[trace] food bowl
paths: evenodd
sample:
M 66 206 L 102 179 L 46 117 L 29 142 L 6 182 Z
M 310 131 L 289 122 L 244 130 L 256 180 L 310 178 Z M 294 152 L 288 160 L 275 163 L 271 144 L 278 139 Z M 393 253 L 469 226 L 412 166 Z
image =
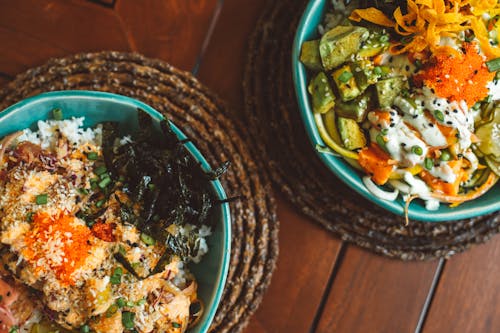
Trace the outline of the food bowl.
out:
M 310 97 L 307 88 L 309 78 L 305 67 L 299 60 L 302 42 L 319 37 L 318 26 L 322 22 L 331 2 L 327 0 L 311 0 L 304 12 L 297 29 L 293 45 L 292 56 L 292 69 L 295 89 L 301 115 L 306 131 L 311 143 L 311 149 L 315 150 L 322 161 L 333 173 L 351 188 L 369 200 L 395 214 L 405 215 L 405 202 L 400 198 L 394 201 L 389 201 L 378 198 L 369 192 L 363 183 L 361 174 L 357 171 L 342 158 L 316 150 L 317 145 L 326 146 L 318 131 L 314 120 Z M 435 211 L 428 211 L 420 200 L 415 200 L 409 205 L 408 215 L 409 219 L 430 222 L 442 222 L 475 217 L 500 210 L 500 187 L 498 184 L 484 195 L 474 200 L 462 204 L 457 207 L 451 208 L 445 204 L 441 204 L 439 209 Z
M 147 112 L 158 123 L 164 119 L 162 115 L 151 107 L 137 100 L 124 96 L 102 92 L 86 91 L 57 91 L 38 95 L 21 101 L 0 113 L 0 137 L 29 127 L 33 128 L 37 121 L 50 119 L 52 115 L 52 109 L 59 108 L 63 110 L 65 118 L 85 116 L 85 127 L 93 126 L 99 123 L 110 121 L 118 122 L 129 131 L 137 127 L 137 109 L 139 108 Z M 199 286 L 198 291 L 199 298 L 203 301 L 205 310 L 200 321 L 187 332 L 194 333 L 207 332 L 215 314 L 222 295 L 229 267 L 231 236 L 231 219 L 228 203 L 223 203 L 215 211 L 215 222 L 211 237 L 207 237 L 209 251 L 199 264 L 191 264 L 190 269 L 195 276 Z M 184 145 L 190 153 L 206 172 L 212 169 L 197 148 L 190 142 Z M 219 180 L 211 181 L 213 190 L 219 200 L 227 199 L 224 190 Z M 171 128 L 180 140 L 187 139 L 183 132 L 171 123 Z

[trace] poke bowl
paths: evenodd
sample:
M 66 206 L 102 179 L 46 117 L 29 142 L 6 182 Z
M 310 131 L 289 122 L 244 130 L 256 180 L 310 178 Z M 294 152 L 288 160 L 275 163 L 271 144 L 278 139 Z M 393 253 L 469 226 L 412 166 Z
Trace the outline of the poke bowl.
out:
M 498 184 L 500 153 L 499 141 L 500 101 L 497 72 L 500 68 L 500 49 L 492 40 L 493 33 L 484 34 L 483 29 L 496 32 L 498 4 L 485 5 L 480 8 L 461 7 L 457 1 L 399 2 L 400 6 L 392 2 L 354 1 L 347 2 L 322 0 L 310 0 L 299 23 L 292 50 L 292 74 L 301 116 L 312 147 L 326 166 L 349 187 L 379 206 L 395 214 L 406 216 L 406 221 L 444 222 L 480 216 L 500 210 L 500 188 Z M 453 15 L 461 22 L 439 22 L 446 15 Z M 443 16 L 426 14 L 437 12 Z
M 137 100 L 125 96 L 93 91 L 59 91 L 42 94 L 22 100 L 0 113 L 0 168 L 2 263 L 0 287 L 5 295 L 0 305 L 1 331 L 46 332 L 150 332 L 155 330 L 196 333 L 207 332 L 220 302 L 228 271 L 231 240 L 231 217 L 224 190 L 218 178 L 224 173 L 224 167 L 212 169 L 200 152 L 176 126 L 151 107 Z

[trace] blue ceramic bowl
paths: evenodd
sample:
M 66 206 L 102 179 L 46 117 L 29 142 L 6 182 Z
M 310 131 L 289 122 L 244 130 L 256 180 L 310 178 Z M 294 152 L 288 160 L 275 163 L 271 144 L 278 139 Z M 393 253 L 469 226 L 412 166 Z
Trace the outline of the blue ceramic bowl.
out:
M 311 40 L 319 37 L 317 26 L 322 22 L 331 2 L 330 0 L 311 0 L 308 5 L 300 21 L 294 40 L 292 55 L 292 69 L 296 93 L 302 118 L 313 149 L 318 145 L 326 146 L 319 134 L 314 121 L 310 98 L 307 88 L 309 78 L 306 69 L 299 61 L 301 46 L 304 41 Z M 409 210 L 409 219 L 431 222 L 449 221 L 473 217 L 495 212 L 500 210 L 500 185 L 497 184 L 494 188 L 476 200 L 464 203 L 457 207 L 451 208 L 445 204 L 441 204 L 438 211 L 428 211 L 419 199 L 411 203 Z M 382 200 L 372 195 L 362 183 L 361 174 L 355 170 L 341 158 L 328 154 L 317 152 L 318 156 L 332 172 L 350 187 L 368 199 L 382 207 L 398 215 L 404 215 L 404 201 L 400 199 L 393 201 Z
M 19 102 L 0 113 L 0 137 L 28 127 L 32 127 L 39 120 L 48 120 L 51 116 L 51 110 L 55 108 L 62 108 L 65 118 L 85 116 L 85 126 L 93 126 L 104 121 L 118 121 L 128 129 L 137 129 L 137 108 L 143 109 L 157 121 L 157 125 L 163 119 L 162 115 L 151 107 L 137 100 L 123 96 L 108 93 L 88 91 L 60 91 L 41 94 Z M 207 332 L 214 316 L 224 288 L 229 266 L 231 238 L 231 219 L 228 203 L 222 205 L 217 209 L 215 217 L 216 225 L 212 235 L 206 239 L 210 250 L 199 264 L 194 264 L 189 267 L 195 275 L 199 286 L 199 295 L 205 306 L 205 311 L 199 323 L 188 332 L 193 333 L 203 333 Z M 186 143 L 187 149 L 206 171 L 210 170 L 210 166 L 195 146 L 191 143 Z M 212 186 L 214 192 L 220 200 L 227 199 L 224 190 L 219 181 L 213 181 Z M 170 125 L 179 139 L 186 139 L 185 135 L 173 124 Z

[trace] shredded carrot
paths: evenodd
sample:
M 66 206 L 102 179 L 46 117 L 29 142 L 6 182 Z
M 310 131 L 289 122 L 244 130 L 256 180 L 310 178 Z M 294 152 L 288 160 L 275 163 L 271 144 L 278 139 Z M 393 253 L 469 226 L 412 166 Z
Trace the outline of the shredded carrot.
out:
M 440 37 L 457 37 L 460 32 L 471 29 L 478 40 L 482 50 L 489 59 L 500 57 L 500 48 L 489 43 L 489 30 L 496 29 L 500 33 L 500 24 L 493 26 L 483 18 L 485 13 L 491 17 L 500 14 L 500 5 L 497 0 L 407 0 L 406 10 L 402 10 L 399 6 L 393 13 L 393 20 L 376 8 L 357 9 L 352 12 L 350 19 L 357 22 L 364 20 L 386 27 L 392 27 L 399 35 L 409 37 L 409 42 L 405 44 L 399 43 L 392 46 L 390 50 L 397 54 L 408 52 L 421 52 L 429 48 L 434 54 L 440 47 Z
M 22 252 L 23 256 L 31 263 L 35 266 L 35 272 L 39 274 L 53 271 L 58 280 L 65 285 L 74 285 L 75 282 L 72 277 L 72 273 L 83 265 L 91 246 L 88 242 L 91 233 L 90 229 L 83 225 L 75 224 L 74 217 L 66 213 L 62 212 L 55 216 L 51 216 L 42 212 L 34 215 L 32 229 L 26 234 L 25 239 L 26 247 Z
M 472 43 L 464 43 L 465 52 L 457 55 L 443 54 L 435 55 L 424 69 L 426 69 L 420 74 L 415 77 L 415 83 L 422 83 L 428 87 L 434 89 L 437 96 L 453 101 L 465 100 L 468 106 L 470 107 L 487 96 L 488 92 L 487 83 L 494 79 L 495 73 L 490 73 L 485 64 L 485 60 L 477 51 L 477 46 Z

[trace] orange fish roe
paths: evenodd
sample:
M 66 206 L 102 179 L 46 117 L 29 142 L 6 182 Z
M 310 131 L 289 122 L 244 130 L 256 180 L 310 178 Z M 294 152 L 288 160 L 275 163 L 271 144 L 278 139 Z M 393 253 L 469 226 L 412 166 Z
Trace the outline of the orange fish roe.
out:
M 114 229 L 116 228 L 116 224 L 112 223 L 110 224 L 106 224 L 102 222 L 96 222 L 92 227 L 92 232 L 95 237 L 107 242 L 114 242 L 116 239 L 113 233 Z
M 51 216 L 46 213 L 38 213 L 34 215 L 33 224 L 32 229 L 26 234 L 25 239 L 26 247 L 22 252 L 23 256 L 32 264 L 35 266 L 35 273 L 42 273 L 52 270 L 60 282 L 66 285 L 74 285 L 75 281 L 72 279 L 71 274 L 83 265 L 91 246 L 88 241 L 91 236 L 91 232 L 89 228 L 83 225 L 78 225 L 74 224 L 74 217 L 66 213 L 61 212 L 56 216 Z
M 418 84 L 423 84 L 428 87 L 434 89 L 435 94 L 440 97 L 453 101 L 465 100 L 468 106 L 470 107 L 479 101 L 487 97 L 488 93 L 487 83 L 493 80 L 495 73 L 490 73 L 486 67 L 484 57 L 478 53 L 478 49 L 476 45 L 472 43 L 465 43 L 464 48 L 465 52 L 461 53 L 455 52 L 446 54 L 440 53 L 435 55 L 424 69 L 424 72 L 415 76 L 415 82 Z

